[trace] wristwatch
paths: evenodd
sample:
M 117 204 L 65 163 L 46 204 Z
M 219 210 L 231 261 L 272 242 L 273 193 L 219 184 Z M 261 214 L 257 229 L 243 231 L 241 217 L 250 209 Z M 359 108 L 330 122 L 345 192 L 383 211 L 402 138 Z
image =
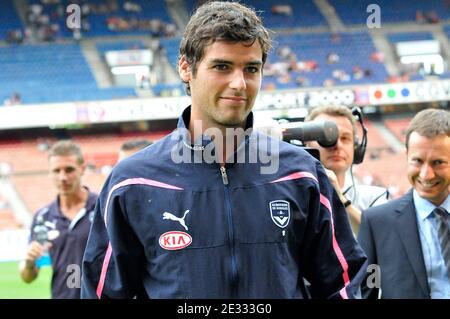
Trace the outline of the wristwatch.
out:
M 351 205 L 352 204 L 351 200 L 347 199 L 343 204 L 345 208 Z

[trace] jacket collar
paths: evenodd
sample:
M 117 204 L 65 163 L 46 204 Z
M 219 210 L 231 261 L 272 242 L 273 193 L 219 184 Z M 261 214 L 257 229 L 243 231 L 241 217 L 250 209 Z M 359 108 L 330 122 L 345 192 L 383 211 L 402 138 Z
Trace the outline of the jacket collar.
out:
M 192 143 L 191 135 L 189 131 L 189 127 L 191 114 L 191 106 L 188 106 L 182 113 L 178 120 L 177 128 L 182 140 L 183 144 L 190 149 L 194 151 L 203 151 L 212 141 L 210 136 L 203 134 L 199 137 Z M 250 112 L 247 118 L 245 128 L 246 132 L 249 129 L 253 130 L 254 119 L 253 112 Z M 245 134 L 245 144 L 248 144 L 250 136 L 250 134 Z
M 395 211 L 397 215 L 396 222 L 396 228 L 400 236 L 399 236 L 409 260 L 420 286 L 427 296 L 430 292 L 427 280 L 427 275 L 418 230 L 416 214 L 413 197 L 413 190 L 411 189 L 401 198 Z

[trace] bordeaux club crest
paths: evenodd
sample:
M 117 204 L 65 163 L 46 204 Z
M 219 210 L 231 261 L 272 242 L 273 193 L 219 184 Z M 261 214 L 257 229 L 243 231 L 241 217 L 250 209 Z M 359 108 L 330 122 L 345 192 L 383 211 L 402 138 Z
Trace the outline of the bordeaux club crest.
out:
M 285 228 L 289 223 L 290 219 L 290 205 L 288 201 L 282 200 L 276 200 L 270 202 L 269 205 L 271 216 L 272 219 L 275 224 L 276 225 L 281 228 Z

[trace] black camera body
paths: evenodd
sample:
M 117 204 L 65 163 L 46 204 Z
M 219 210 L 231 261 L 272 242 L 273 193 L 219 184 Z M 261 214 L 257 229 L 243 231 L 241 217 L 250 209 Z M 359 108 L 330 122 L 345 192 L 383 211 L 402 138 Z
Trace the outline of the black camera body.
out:
M 282 138 L 285 142 L 302 147 L 311 155 L 320 161 L 320 153 L 318 149 L 305 146 L 304 142 L 311 141 L 316 141 L 323 147 L 333 147 L 337 142 L 339 134 L 337 126 L 333 121 L 312 121 L 310 122 L 292 122 L 280 124 L 282 131 Z
M 335 146 L 339 137 L 339 131 L 334 121 L 315 120 L 308 122 L 291 122 L 280 124 L 282 131 L 282 140 L 301 147 L 302 147 L 318 160 L 320 160 L 320 154 L 319 150 L 305 146 L 304 142 L 311 141 L 317 141 L 319 145 L 326 148 Z M 352 112 L 353 116 L 355 116 L 361 127 L 363 132 L 361 142 L 359 142 L 357 136 L 355 136 L 354 156 L 353 164 L 358 164 L 362 163 L 365 155 L 367 144 L 367 133 L 368 131 L 363 122 L 363 115 L 361 109 L 358 107 L 353 107 Z

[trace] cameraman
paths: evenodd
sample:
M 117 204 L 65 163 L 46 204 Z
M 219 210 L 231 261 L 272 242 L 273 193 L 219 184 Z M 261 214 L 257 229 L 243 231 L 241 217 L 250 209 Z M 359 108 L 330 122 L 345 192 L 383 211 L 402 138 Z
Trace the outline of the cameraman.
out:
M 389 195 L 388 191 L 384 188 L 376 186 L 363 185 L 355 184 L 351 168 L 354 161 L 356 152 L 360 152 L 359 156 L 362 160 L 364 153 L 365 145 L 361 153 L 361 146 L 357 143 L 356 122 L 351 110 L 345 106 L 321 106 L 313 109 L 305 119 L 305 122 L 317 120 L 324 120 L 336 122 L 339 132 L 338 140 L 335 146 L 326 148 L 322 147 L 315 141 L 311 142 L 307 142 L 307 146 L 317 148 L 320 153 L 320 157 L 321 161 L 325 167 L 328 176 L 339 197 L 346 208 L 354 234 L 357 235 L 361 221 L 361 211 L 373 206 L 387 202 Z

